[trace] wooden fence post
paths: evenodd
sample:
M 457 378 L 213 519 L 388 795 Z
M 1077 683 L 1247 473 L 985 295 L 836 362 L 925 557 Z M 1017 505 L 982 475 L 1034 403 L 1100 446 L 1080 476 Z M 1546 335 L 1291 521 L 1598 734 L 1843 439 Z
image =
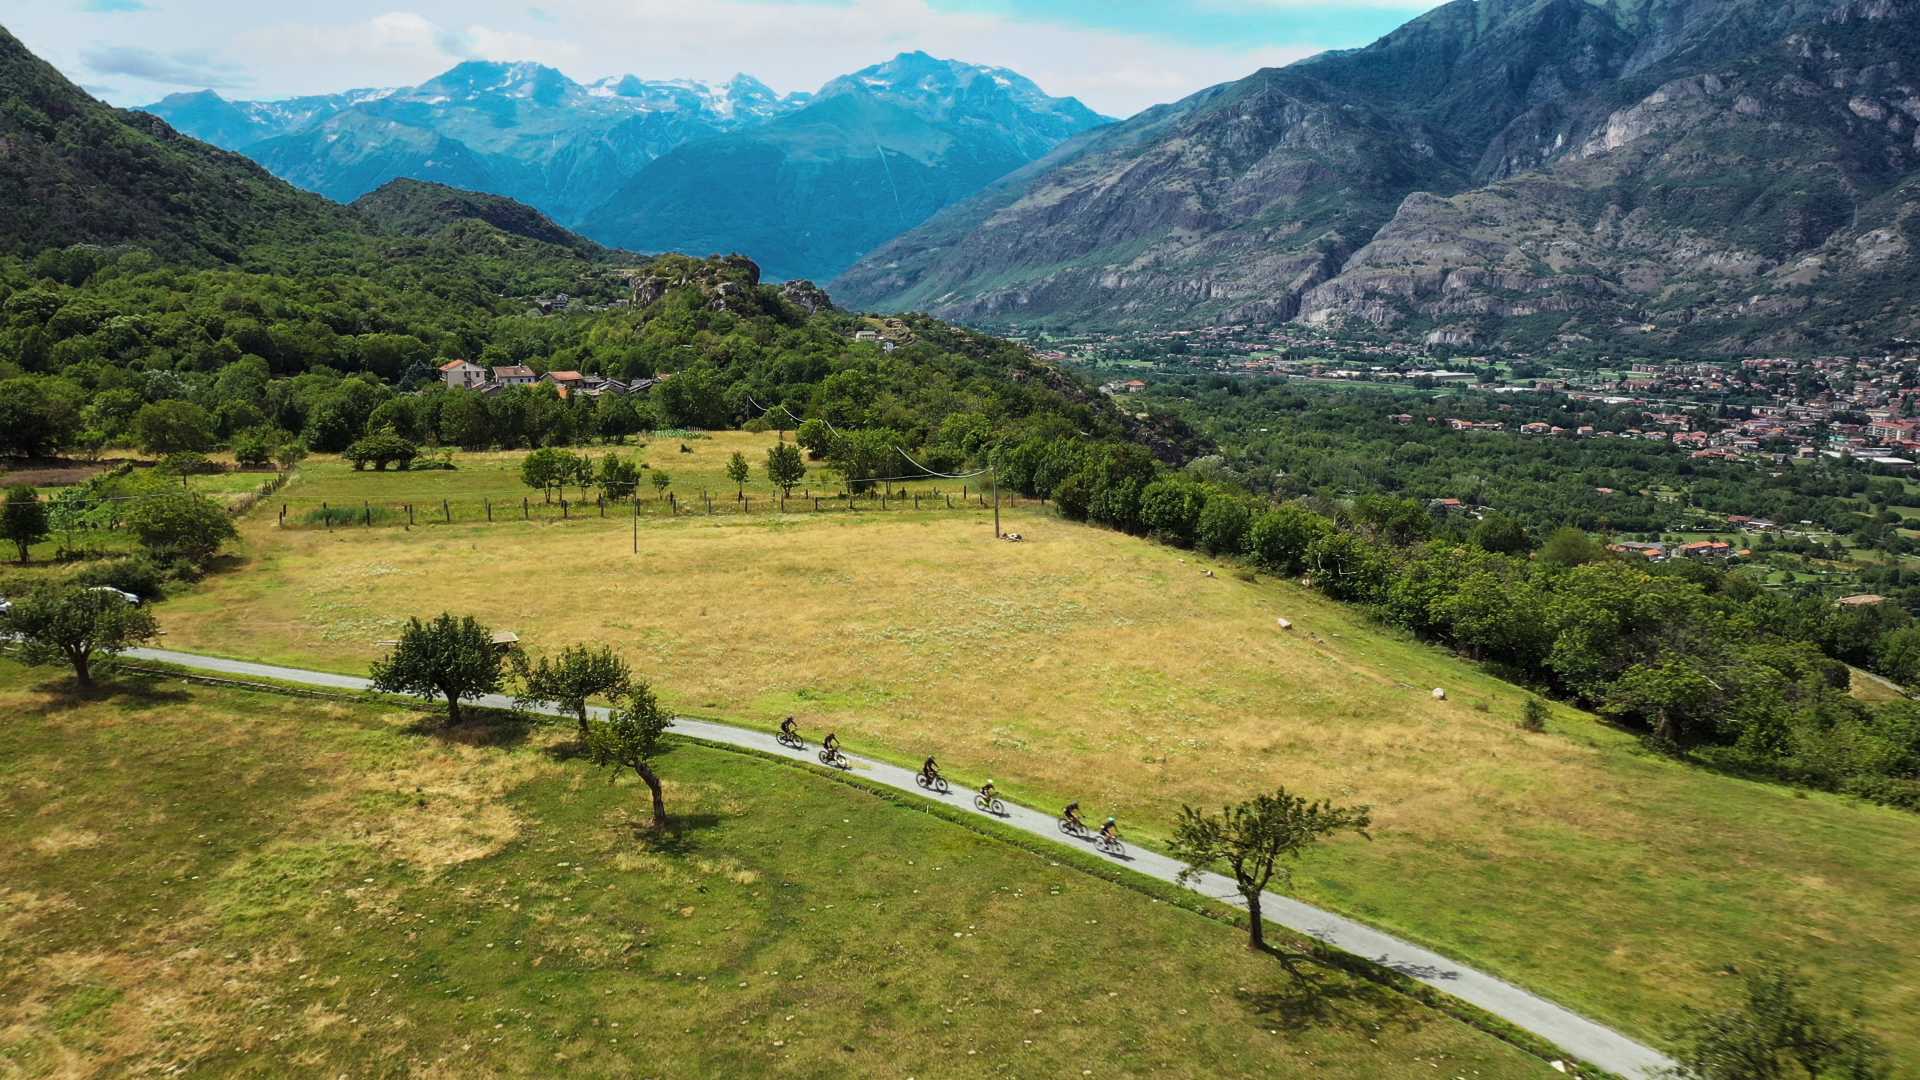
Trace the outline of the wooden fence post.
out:
M 529 510 L 527 497 L 523 497 L 523 520 L 529 520 Z
M 820 509 L 820 501 L 818 497 L 814 497 L 812 500 L 813 504 L 813 512 L 818 513 Z
M 563 496 L 560 503 L 563 513 L 563 520 L 570 520 L 569 502 Z
M 284 527 L 287 511 L 286 503 L 285 505 L 284 502 L 279 514 L 279 526 Z
M 484 499 L 486 519 L 490 525 L 493 520 L 491 509 L 490 497 Z
M 327 503 L 323 500 L 323 522 L 328 532 L 331 531 L 331 523 L 330 510 Z
M 606 516 L 605 511 L 605 502 L 604 495 L 596 497 L 599 511 L 599 516 L 603 518 Z
M 946 508 L 950 510 L 952 509 L 952 499 L 950 494 L 945 496 Z
M 364 527 L 370 527 L 371 523 L 370 502 L 363 499 L 364 521 Z
M 451 521 L 450 506 L 449 500 L 443 499 L 443 513 L 446 523 L 450 524 Z

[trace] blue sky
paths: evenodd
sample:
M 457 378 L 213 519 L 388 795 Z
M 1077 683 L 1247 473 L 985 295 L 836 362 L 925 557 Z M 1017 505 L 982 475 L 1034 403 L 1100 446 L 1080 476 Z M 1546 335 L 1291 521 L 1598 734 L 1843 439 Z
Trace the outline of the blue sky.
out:
M 828 79 L 911 49 L 1019 70 L 1054 94 L 1072 94 L 1103 113 L 1122 116 L 1269 65 L 1288 63 L 1321 50 L 1362 45 L 1435 4 L 1433 0 L 723 0 L 354 0 L 292 5 L 250 0 L 42 0 L 4 17 L 7 27 L 71 78 L 118 105 L 144 104 L 174 91 L 212 88 L 231 98 L 275 98 L 356 88 L 416 84 L 464 59 L 533 60 L 549 64 L 582 81 L 614 74 L 719 80 L 745 70 L 780 90 L 813 89 Z

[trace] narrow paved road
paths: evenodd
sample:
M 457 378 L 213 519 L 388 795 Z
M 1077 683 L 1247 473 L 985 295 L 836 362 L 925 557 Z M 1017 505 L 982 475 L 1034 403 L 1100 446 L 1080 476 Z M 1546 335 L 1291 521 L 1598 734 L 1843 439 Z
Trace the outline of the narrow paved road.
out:
M 1319 939 L 1443 991 L 1553 1043 L 1567 1053 L 1625 1077 L 1647 1080 L 1675 1063 L 1653 1049 L 1512 984 L 1352 920 L 1284 896 L 1264 894 L 1262 910 L 1269 922 Z M 159 649 L 133 649 L 124 654 L 131 659 L 159 662 L 207 672 L 354 691 L 369 689 L 366 678 L 275 666 Z M 817 765 L 816 750 L 796 751 L 779 744 L 772 733 L 693 719 L 675 719 L 672 733 L 704 741 L 740 747 Z M 848 754 L 855 775 L 909 794 L 971 810 L 973 793 L 959 789 L 941 797 L 917 787 L 912 770 Z M 1056 815 L 1009 803 L 1003 823 L 1065 846 L 1092 845 L 1060 834 Z M 1162 881 L 1174 882 L 1183 865 L 1160 854 L 1131 848 L 1118 861 L 1128 869 Z M 1209 872 L 1188 884 L 1193 891 L 1238 907 L 1245 907 L 1230 879 Z M 511 698 L 489 694 L 476 702 L 485 707 L 511 708 Z

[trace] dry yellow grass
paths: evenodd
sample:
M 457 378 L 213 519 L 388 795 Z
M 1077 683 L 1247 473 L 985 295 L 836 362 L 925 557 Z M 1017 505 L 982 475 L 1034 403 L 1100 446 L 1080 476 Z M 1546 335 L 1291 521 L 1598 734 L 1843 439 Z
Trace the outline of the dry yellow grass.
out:
M 1181 802 L 1213 804 L 1275 786 L 1375 806 L 1376 840 L 1344 842 L 1300 877 L 1306 896 L 1438 945 L 1638 1032 L 1658 1036 L 1672 1006 L 1713 992 L 1715 969 L 1770 950 L 1802 961 L 1828 986 L 1862 986 L 1883 1028 L 1920 1010 L 1920 960 L 1903 925 L 1920 910 L 1920 822 L 1911 815 L 1729 779 L 1652 757 L 1584 714 L 1557 708 L 1550 734 L 1516 729 L 1523 693 L 1448 655 L 1386 634 L 1346 609 L 1284 582 L 1238 580 L 1227 566 L 1024 508 L 1005 515 L 1027 543 L 995 543 L 985 515 L 905 512 L 645 520 L 634 556 L 625 521 L 281 532 L 265 517 L 246 526 L 247 565 L 162 608 L 169 646 L 359 672 L 406 617 L 453 610 L 517 632 L 535 650 L 586 640 L 614 644 L 676 709 L 767 727 L 791 711 L 812 739 L 834 728 L 851 747 L 912 763 L 931 752 L 959 779 L 995 778 L 1011 795 L 1045 806 L 1077 798 L 1140 838 L 1163 833 Z

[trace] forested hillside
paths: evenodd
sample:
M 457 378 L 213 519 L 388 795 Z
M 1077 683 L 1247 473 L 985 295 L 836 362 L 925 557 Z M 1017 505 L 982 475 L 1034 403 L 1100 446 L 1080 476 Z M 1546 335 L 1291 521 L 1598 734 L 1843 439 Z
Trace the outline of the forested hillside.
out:
M 28 252 L 80 243 L 136 243 L 162 258 L 200 263 L 236 260 L 247 246 L 276 239 L 307 239 L 353 228 L 353 217 L 345 209 L 294 190 L 244 158 L 179 135 L 158 118 L 113 109 L 83 93 L 0 26 L 0 207 L 0 251 Z

